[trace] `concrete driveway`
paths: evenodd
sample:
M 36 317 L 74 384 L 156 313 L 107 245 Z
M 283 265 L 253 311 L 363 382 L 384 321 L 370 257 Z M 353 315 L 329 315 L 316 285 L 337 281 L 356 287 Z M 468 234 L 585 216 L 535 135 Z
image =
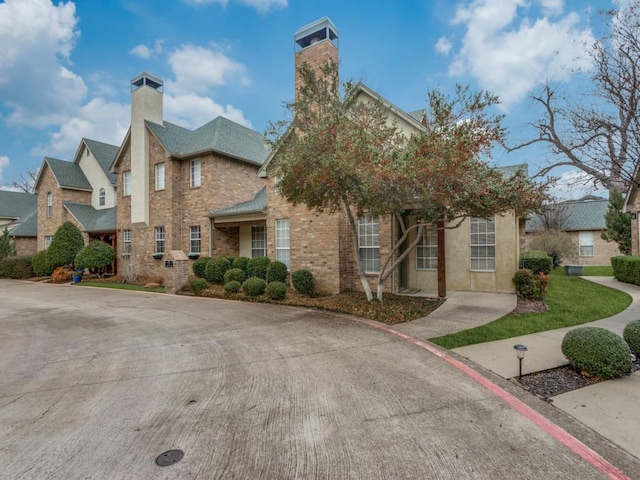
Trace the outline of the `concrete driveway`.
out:
M 64 285 L 60 286 L 0 280 L 0 479 L 229 479 L 413 479 L 614 478 L 579 456 L 506 403 L 502 398 L 441 358 L 401 338 L 343 316 L 295 308 Z M 575 434 L 584 434 L 591 446 L 631 477 L 640 470 L 637 460 L 623 452 L 533 397 L 527 400 Z M 185 458 L 171 466 L 161 467 L 153 462 L 163 451 L 181 449 Z M 517 395 L 520 390 L 503 380 L 503 387 Z

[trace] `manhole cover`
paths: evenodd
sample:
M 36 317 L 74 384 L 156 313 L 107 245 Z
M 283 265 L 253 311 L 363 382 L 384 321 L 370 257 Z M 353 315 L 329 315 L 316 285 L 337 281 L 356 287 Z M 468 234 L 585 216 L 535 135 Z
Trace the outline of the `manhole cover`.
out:
M 175 449 L 177 450 L 170 450 L 163 453 L 158 456 L 155 461 L 156 464 L 161 467 L 168 466 L 172 465 L 180 461 L 184 457 L 184 452 L 181 450 Z

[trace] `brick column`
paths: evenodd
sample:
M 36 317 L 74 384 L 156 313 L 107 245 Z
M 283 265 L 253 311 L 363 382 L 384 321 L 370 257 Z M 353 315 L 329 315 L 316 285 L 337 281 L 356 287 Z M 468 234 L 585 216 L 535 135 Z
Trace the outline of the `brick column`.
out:
M 189 263 L 188 258 L 184 252 L 180 250 L 171 250 L 166 258 L 164 266 L 164 284 L 166 293 L 176 294 L 188 281 L 189 271 Z

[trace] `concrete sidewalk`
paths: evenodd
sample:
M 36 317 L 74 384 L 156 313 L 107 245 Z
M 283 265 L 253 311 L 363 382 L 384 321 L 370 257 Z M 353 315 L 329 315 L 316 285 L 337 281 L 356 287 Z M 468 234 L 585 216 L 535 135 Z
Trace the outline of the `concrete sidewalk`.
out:
M 550 400 L 554 405 L 626 450 L 633 455 L 640 459 L 640 430 L 637 424 L 637 412 L 640 395 L 640 371 L 628 376 L 603 382 L 554 397 Z M 513 349 L 514 344 L 525 344 L 528 348 L 523 364 L 523 374 L 554 368 L 569 363 L 561 352 L 561 343 L 566 332 L 576 327 L 570 327 L 492 342 L 463 347 L 452 350 L 458 354 L 505 378 L 512 378 L 518 375 L 518 362 Z M 626 292 L 632 297 L 632 303 L 627 309 L 614 316 L 583 325 L 603 327 L 621 335 L 626 324 L 630 321 L 640 318 L 640 287 L 620 282 L 612 277 L 582 277 L 586 280 Z

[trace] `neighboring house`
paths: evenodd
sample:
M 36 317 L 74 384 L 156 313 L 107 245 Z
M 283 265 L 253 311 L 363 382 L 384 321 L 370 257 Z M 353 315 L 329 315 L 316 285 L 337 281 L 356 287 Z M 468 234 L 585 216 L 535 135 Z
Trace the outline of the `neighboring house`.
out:
M 576 263 L 580 265 L 610 265 L 610 257 L 621 255 L 616 242 L 607 242 L 601 238 L 602 232 L 606 230 L 605 216 L 609 205 L 609 201 L 598 197 L 586 197 L 579 200 L 563 202 L 551 206 L 552 209 L 560 209 L 558 214 L 552 216 L 562 231 L 567 232 L 578 249 L 578 257 L 575 261 L 565 259 L 565 263 Z M 533 236 L 545 229 L 545 220 L 543 215 L 533 215 L 526 223 L 526 243 L 527 247 Z
M 30 255 L 36 253 L 37 247 L 36 209 L 37 205 L 37 196 L 29 193 L 0 190 L 0 233 L 6 227 L 10 232 L 10 236 L 15 244 L 17 255 Z
M 37 213 L 37 249 L 42 250 L 48 247 L 58 227 L 66 221 L 71 221 L 81 230 L 86 244 L 92 239 L 98 239 L 116 248 L 116 228 L 115 189 L 116 177 L 108 170 L 119 147 L 83 138 L 78 148 L 73 162 L 45 157 L 36 181 L 35 188 L 38 194 Z M 115 262 L 109 270 L 116 271 Z
M 264 181 L 257 176 L 257 172 L 269 153 L 263 135 L 220 116 L 195 130 L 190 130 L 163 120 L 163 82 L 149 73 L 143 73 L 132 80 L 131 113 L 131 126 L 111 166 L 111 172 L 117 175 L 117 228 L 119 243 L 118 255 L 136 275 L 151 276 L 163 276 L 168 252 L 179 249 L 194 259 L 201 255 L 238 254 L 240 230 L 248 224 L 235 222 L 217 229 L 210 218 L 210 212 L 252 199 L 264 185 Z

